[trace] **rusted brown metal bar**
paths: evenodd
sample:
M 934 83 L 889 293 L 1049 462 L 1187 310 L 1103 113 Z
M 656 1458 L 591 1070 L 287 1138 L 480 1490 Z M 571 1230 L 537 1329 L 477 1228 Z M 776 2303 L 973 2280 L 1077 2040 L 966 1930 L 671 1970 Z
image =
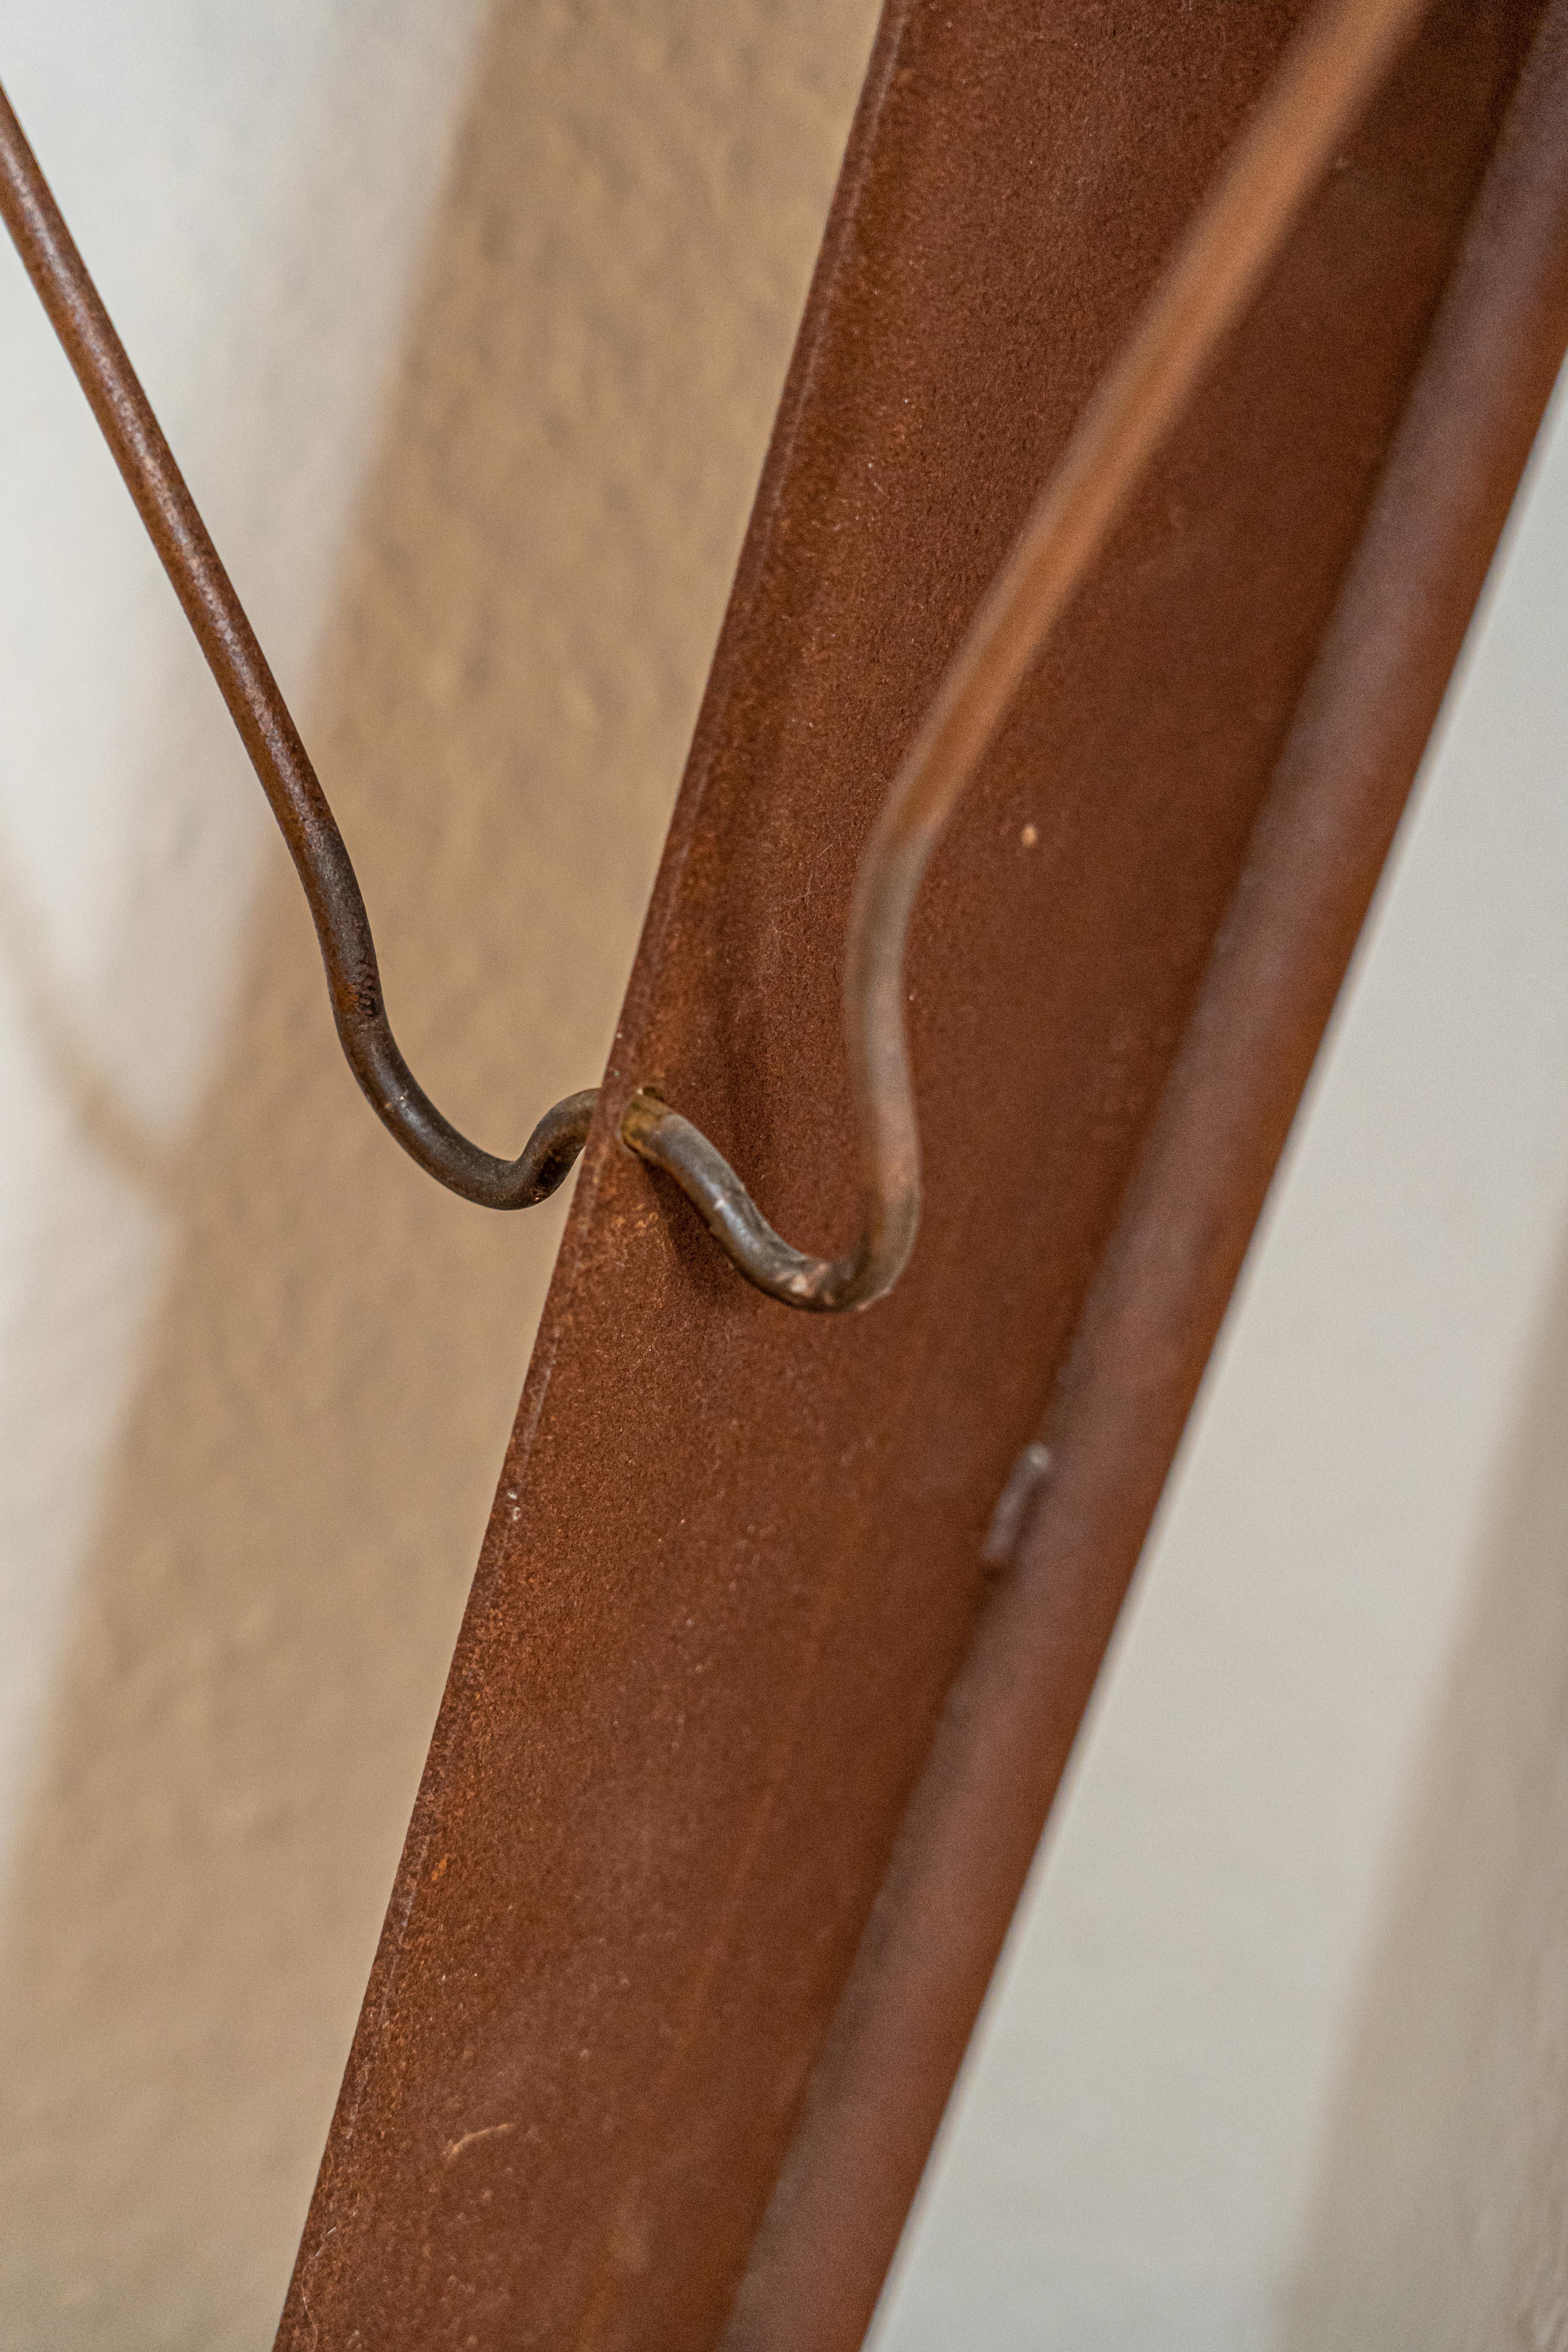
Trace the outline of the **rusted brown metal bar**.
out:
M 730 1153 L 742 1144 L 768 1217 L 818 1246 L 853 1218 L 853 1109 L 839 1068 L 841 943 L 858 845 L 987 583 L 1301 13 L 1286 0 L 893 0 L 873 60 L 300 2258 L 279 2342 L 291 2350 L 517 2346 L 827 2352 L 859 2339 L 1568 335 L 1568 23 L 1563 0 L 1439 0 L 1136 495 L 1007 720 L 933 866 L 910 935 L 910 1026 L 928 1179 L 922 1243 L 897 1292 L 873 1318 L 786 1317 L 733 1280 L 682 1204 L 652 1191 L 616 1125 L 634 1084 L 652 1080 Z M 1031 1441 L 1052 1465 L 1022 1512 L 1012 1562 L 986 1570 L 996 1502 Z

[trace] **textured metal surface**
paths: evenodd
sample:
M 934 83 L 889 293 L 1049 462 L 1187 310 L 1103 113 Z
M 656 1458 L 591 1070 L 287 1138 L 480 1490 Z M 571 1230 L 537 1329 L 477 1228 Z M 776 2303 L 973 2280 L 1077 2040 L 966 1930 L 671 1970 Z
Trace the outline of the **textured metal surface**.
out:
M 889 12 L 867 89 L 279 2339 L 304 2347 L 850 2346 L 861 2330 L 1563 345 L 1564 238 L 1550 204 L 1536 206 L 1532 272 L 1511 269 L 1509 208 L 1479 268 L 1504 308 L 1468 373 L 1430 341 L 1435 320 L 1537 11 L 1522 5 L 1439 5 L 1289 247 L 1101 560 L 942 846 L 910 935 L 911 1025 L 929 1179 L 922 1246 L 897 1294 L 871 1318 L 785 1318 L 736 1282 L 679 1202 L 657 1199 L 612 1127 L 635 1079 L 677 1097 L 727 1152 L 743 1142 L 767 1213 L 826 1244 L 854 1213 L 847 1089 L 822 1082 L 837 1066 L 841 947 L 858 842 L 978 596 L 1262 85 L 1298 12 L 901 0 Z M 987 1579 L 981 1551 L 1021 1447 L 1042 1434 L 1052 1454 L 1016 1570 Z M 1432 432 L 1384 478 L 1402 416 Z
M 1469 232 L 1357 553 L 1285 741 L 1233 904 L 1035 1447 L 1046 1457 L 952 1691 L 725 2342 L 729 2352 L 826 2352 L 860 2340 L 1033 1854 L 1152 1513 L 1568 336 L 1568 7 L 1555 0 Z

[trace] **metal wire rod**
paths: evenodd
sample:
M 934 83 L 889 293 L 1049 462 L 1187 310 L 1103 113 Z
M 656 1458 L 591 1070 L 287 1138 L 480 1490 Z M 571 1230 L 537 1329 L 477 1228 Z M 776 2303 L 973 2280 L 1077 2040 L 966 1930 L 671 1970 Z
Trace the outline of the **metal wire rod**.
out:
M 338 1035 L 359 1086 L 388 1129 L 418 1165 L 458 1194 L 481 1205 L 511 1210 L 541 1202 L 561 1184 L 582 1148 L 596 1097 L 595 1089 L 571 1096 L 546 1112 L 517 1160 L 503 1160 L 468 1140 L 444 1118 L 415 1079 L 396 1043 L 384 1010 L 374 946 L 364 903 L 345 845 L 284 698 L 138 380 L 4 90 L 0 89 L 0 212 L 80 383 L 228 708 L 293 858 L 314 920 Z
M 1299 208 L 1420 17 L 1426 0 L 1324 0 L 1296 40 L 1121 353 L 1092 397 L 1012 552 L 994 579 L 879 813 L 858 874 L 849 923 L 844 986 L 846 1030 L 861 1155 L 863 1232 L 847 1255 L 828 1261 L 795 1251 L 771 1227 L 726 1160 L 695 1127 L 648 1089 L 633 1095 L 620 1129 L 633 1150 L 676 1178 L 743 1275 L 776 1299 L 820 1313 L 863 1307 L 887 1295 L 909 1261 L 921 1215 L 920 1146 L 905 1027 L 904 958 L 910 917 L 930 856 L 1016 691 L 1100 547 L 1131 488 L 1279 250 Z
M 773 1298 L 816 1312 L 858 1309 L 887 1295 L 909 1261 L 920 1219 L 920 1148 L 905 1029 L 903 966 L 910 915 L 931 852 L 1013 696 L 1106 538 L 1128 495 L 1281 245 L 1298 209 L 1421 15 L 1426 0 L 1321 0 L 1125 347 L 1091 400 L 1013 551 L 992 584 L 880 811 L 857 877 L 846 950 L 845 1017 L 861 1156 L 863 1232 L 845 1256 L 823 1260 L 795 1250 L 773 1231 L 723 1155 L 689 1121 L 648 1088 L 634 1092 L 620 1121 L 623 1140 L 680 1183 L 742 1274 Z M 379 1117 L 419 1165 L 466 1199 L 501 1209 L 531 1205 L 555 1190 L 580 1151 L 597 1096 L 584 1089 L 547 1111 L 517 1160 L 500 1160 L 464 1139 L 431 1103 L 408 1069 L 386 1020 L 369 920 L 344 843 L 272 673 L 13 110 L 0 89 L 0 211 L 110 447 L 235 721 L 291 853 L 316 924 L 337 1030 L 351 1067 Z

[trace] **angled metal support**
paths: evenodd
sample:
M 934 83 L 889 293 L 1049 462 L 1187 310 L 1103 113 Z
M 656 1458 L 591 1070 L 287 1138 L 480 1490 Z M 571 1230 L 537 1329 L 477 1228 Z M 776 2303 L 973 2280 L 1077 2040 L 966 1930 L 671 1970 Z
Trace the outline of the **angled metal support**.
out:
M 845 2352 L 859 2341 L 1568 338 L 1568 9 L 1531 0 L 1439 0 L 1123 514 L 936 853 L 910 935 L 909 1005 L 926 1202 L 920 1248 L 893 1297 L 868 1317 L 790 1317 L 740 1283 L 669 1190 L 618 1139 L 633 1087 L 651 1084 L 749 1178 L 768 1220 L 814 1250 L 853 1227 L 854 1114 L 839 1050 L 842 940 L 874 810 L 1020 523 L 1302 12 L 1284 0 L 893 0 L 882 25 L 283 2320 L 286 2352 Z

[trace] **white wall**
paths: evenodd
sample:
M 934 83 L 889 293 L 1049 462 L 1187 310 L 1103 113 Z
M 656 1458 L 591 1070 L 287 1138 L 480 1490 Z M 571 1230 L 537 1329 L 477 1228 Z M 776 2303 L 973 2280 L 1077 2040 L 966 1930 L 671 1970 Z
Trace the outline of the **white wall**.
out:
M 1568 1843 L 1564 1843 L 1568 1649 L 1568 399 L 1558 398 L 1141 1570 L 1139 1583 L 881 2314 L 877 2352 L 926 2352 L 982 2340 L 994 2352 L 1450 2352 L 1568 2346 Z
M 443 1197 L 384 1139 L 337 1060 L 309 929 L 255 786 L 19 269 L 0 253 L 0 2346 L 4 2352 L 244 2352 L 268 2343 L 553 1247 L 560 1213 L 497 1220 Z M 883 2347 L 1398 2349 L 1564 2344 L 1563 1882 L 1568 1554 L 1568 829 L 1566 431 L 1542 469 L 1226 1339 L 882 2322 Z M 438 1100 L 498 1149 L 600 1066 L 870 34 L 874 0 L 537 0 L 489 12 L 479 0 L 0 1 L 0 64 L 312 740 L 367 884 L 399 1028 Z
M 244 929 L 270 846 L 270 819 L 66 363 L 7 245 L 0 281 L 5 366 L 0 489 L 7 559 L 0 576 L 0 1087 L 8 1111 L 0 1138 L 0 1482 L 7 1536 L 0 1653 L 0 1838 L 14 1827 L 79 1557 L 168 1251 L 170 1173 L 232 1012 Z M 148 0 L 135 10 L 0 0 L 0 71 L 289 689 L 308 688 L 427 214 L 438 193 L 479 12 L 478 0 L 276 0 L 262 9 L 194 8 L 184 0 Z
M 214 2106 L 237 2087 L 216 2042 L 245 1986 L 216 2011 L 194 1990 L 168 1930 L 199 1926 L 208 1822 L 148 1772 L 140 1804 L 91 1793 L 99 1772 L 136 1774 L 142 1731 L 210 1709 L 218 1684 L 177 1564 L 166 1558 L 130 1622 L 108 1623 L 92 1568 L 158 1320 L 179 1257 L 192 1131 L 234 1016 L 258 895 L 278 862 L 269 817 L 94 426 L 8 245 L 0 253 L 0 1858 L 5 2112 L 0 2172 L 0 2340 L 8 2346 L 216 2341 L 203 2326 L 279 2267 L 272 2202 L 220 2179 L 203 2214 L 213 2135 L 194 2134 L 190 2167 L 159 2164 L 182 2126 L 176 2075 L 209 2062 Z M 472 0 L 282 0 L 244 10 L 149 0 L 133 10 L 0 0 L 0 68 L 289 691 L 309 691 L 428 216 L 440 187 L 479 14 Z M 103 1672 L 140 1721 L 112 1764 L 72 1722 L 62 1695 L 74 1655 L 95 1636 L 114 1653 Z M 159 1912 L 143 1960 L 163 1997 L 137 2000 L 126 1928 L 140 1903 Z M 58 1885 L 62 1848 L 80 1873 L 75 1924 L 34 1898 L 38 1870 Z M 117 2029 L 102 2021 L 118 1986 L 127 2010 Z

